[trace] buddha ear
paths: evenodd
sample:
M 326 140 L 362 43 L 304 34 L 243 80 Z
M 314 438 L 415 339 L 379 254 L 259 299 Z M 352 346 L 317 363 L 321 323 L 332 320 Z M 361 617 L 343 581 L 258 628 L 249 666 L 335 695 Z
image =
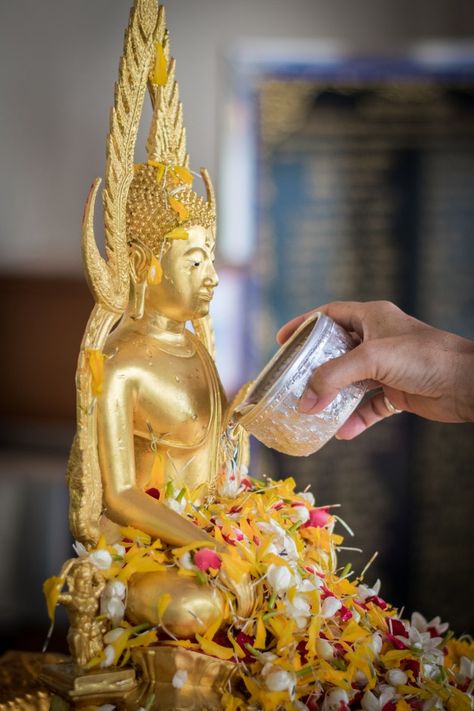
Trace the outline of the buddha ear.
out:
M 145 282 L 146 283 L 148 271 L 152 260 L 152 252 L 142 242 L 132 241 L 129 246 L 129 257 L 130 273 L 132 281 L 135 285 Z
M 129 246 L 129 262 L 133 305 L 133 309 L 131 314 L 132 318 L 137 320 L 143 317 L 144 310 L 145 296 L 147 285 L 147 279 L 153 256 L 150 250 L 144 245 L 136 241 L 132 241 Z

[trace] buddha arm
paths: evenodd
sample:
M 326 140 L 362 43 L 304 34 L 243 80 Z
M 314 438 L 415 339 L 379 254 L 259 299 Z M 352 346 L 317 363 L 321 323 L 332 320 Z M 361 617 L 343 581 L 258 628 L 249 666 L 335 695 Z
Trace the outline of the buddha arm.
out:
M 111 520 L 120 525 L 131 525 L 169 544 L 180 546 L 199 540 L 205 540 L 215 545 L 214 539 L 191 522 L 148 495 L 137 486 L 135 467 L 133 431 L 133 408 L 136 397 L 136 383 L 119 370 L 106 375 L 102 394 L 98 399 L 97 411 L 98 423 L 98 443 L 104 502 L 107 515 Z

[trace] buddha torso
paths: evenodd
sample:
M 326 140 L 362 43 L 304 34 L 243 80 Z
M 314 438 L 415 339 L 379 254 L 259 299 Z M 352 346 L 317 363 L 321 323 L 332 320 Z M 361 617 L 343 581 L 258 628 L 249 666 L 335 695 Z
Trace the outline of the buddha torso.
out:
M 144 492 L 150 489 L 163 491 L 169 481 L 178 492 L 185 485 L 190 491 L 201 487 L 199 499 L 203 499 L 212 487 L 217 475 L 217 453 L 222 420 L 223 396 L 214 362 L 205 347 L 194 334 L 184 329 L 179 341 L 173 333 L 147 333 L 144 324 L 137 325 L 129 318 L 109 336 L 104 352 L 105 358 L 103 391 L 98 414 L 98 440 L 101 469 L 106 499 L 108 490 L 119 490 L 130 486 Z M 158 467 L 155 460 L 158 454 L 160 458 Z
M 115 384 L 119 381 L 121 386 L 127 382 L 132 401 L 129 415 L 133 432 L 133 443 L 136 483 L 140 489 L 159 488 L 169 480 L 179 489 L 185 485 L 192 490 L 203 484 L 212 484 L 216 474 L 216 448 L 218 432 L 220 428 L 221 398 L 217 373 L 211 357 L 199 340 L 190 331 L 185 331 L 183 347 L 161 342 L 152 336 L 136 332 L 130 326 L 110 336 L 105 352 L 107 357 L 105 380 L 106 396 L 113 401 Z M 159 481 L 153 467 L 156 451 L 163 454 Z M 104 455 L 100 456 L 105 467 Z

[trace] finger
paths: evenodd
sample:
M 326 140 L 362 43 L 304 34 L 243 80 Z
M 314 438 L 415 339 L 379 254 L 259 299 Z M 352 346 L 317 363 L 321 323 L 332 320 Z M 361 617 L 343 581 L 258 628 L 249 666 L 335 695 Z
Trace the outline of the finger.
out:
M 276 339 L 279 345 L 283 345 L 294 332 L 315 310 L 312 310 L 307 312 L 296 317 L 282 326 L 279 330 L 276 335 Z
M 363 322 L 366 315 L 367 306 L 364 302 L 338 301 L 320 306 L 317 310 L 323 312 L 348 331 L 357 333 L 361 338 L 363 335 Z
M 365 316 L 366 307 L 363 302 L 344 302 L 333 302 L 321 306 L 296 317 L 281 327 L 276 336 L 277 342 L 281 345 L 285 342 L 305 319 L 313 313 L 320 310 L 334 320 L 345 329 L 356 333 L 361 337 L 363 334 L 363 320 Z
M 363 343 L 344 355 L 329 361 L 315 370 L 302 397 L 299 402 L 299 411 L 310 414 L 321 412 L 337 395 L 341 389 L 355 382 L 366 380 L 379 380 L 376 376 L 377 364 L 373 359 L 371 342 Z
M 358 436 L 378 422 L 397 413 L 394 407 L 384 393 L 380 393 L 363 402 L 352 414 L 336 434 L 336 438 L 340 440 L 350 440 Z

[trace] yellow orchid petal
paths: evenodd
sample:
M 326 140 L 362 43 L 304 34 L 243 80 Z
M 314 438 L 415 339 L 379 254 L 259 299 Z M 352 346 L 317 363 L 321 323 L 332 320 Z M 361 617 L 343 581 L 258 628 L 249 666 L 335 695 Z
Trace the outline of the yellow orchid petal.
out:
M 309 654 L 315 656 L 316 654 L 316 640 L 319 634 L 321 623 L 320 616 L 314 616 L 311 620 L 308 632 L 308 640 L 306 646 L 306 648 Z
M 189 233 L 187 229 L 183 227 L 177 227 L 172 230 L 166 234 L 165 233 L 164 239 L 173 240 L 185 240 L 189 238 Z
M 223 621 L 222 615 L 219 615 L 213 623 L 209 627 L 203 635 L 207 640 L 212 641 L 215 635 L 222 625 Z
M 205 653 L 223 660 L 229 660 L 234 656 L 234 652 L 233 648 L 228 648 L 211 641 L 200 635 L 196 634 L 196 638 L 201 648 Z
M 137 541 L 146 546 L 150 544 L 151 540 L 150 536 L 144 532 L 136 528 L 131 526 L 121 527 L 120 532 L 123 538 L 127 538 L 133 541 Z
M 176 165 L 172 167 L 172 172 L 176 175 L 180 182 L 192 185 L 194 177 L 190 170 L 189 170 L 183 166 Z
M 168 69 L 166 57 L 161 43 L 157 42 L 155 44 L 155 61 L 153 73 L 152 78 L 152 83 L 157 85 L 162 86 L 166 85 L 168 78 Z
M 148 646 L 156 642 L 158 638 L 156 630 L 149 630 L 145 632 L 132 639 L 130 639 L 127 646 L 131 648 L 138 646 Z
M 202 547 L 208 547 L 212 549 L 213 545 L 212 541 L 206 541 L 202 540 L 200 541 L 196 541 L 190 544 L 176 548 L 172 550 L 173 555 L 177 558 L 179 558 L 186 553 L 192 551 L 196 550 Z
M 237 657 L 237 658 L 241 659 L 245 658 L 246 654 L 246 653 L 242 648 L 237 642 L 231 633 L 229 628 L 227 632 L 227 636 L 232 645 L 232 646 Z
M 265 649 L 266 641 L 266 629 L 261 615 L 259 615 L 257 619 L 256 632 L 255 640 L 253 646 L 257 649 Z
M 102 394 L 104 371 L 104 363 L 105 357 L 101 350 L 95 349 L 86 349 L 85 353 L 88 361 L 89 369 L 91 373 L 92 381 L 92 393 L 96 396 Z
M 48 614 L 51 621 L 54 619 L 56 605 L 57 605 L 60 593 L 65 581 L 64 577 L 56 576 L 52 576 L 43 583 L 43 592 L 46 598 Z
M 131 576 L 136 573 L 155 572 L 163 572 L 167 570 L 166 565 L 161 564 L 148 557 L 139 557 L 137 556 L 128 563 L 121 570 L 117 577 L 117 579 L 123 582 L 128 581 Z
M 164 593 L 159 599 L 157 609 L 158 607 L 158 617 L 160 621 L 163 619 L 163 616 L 170 603 L 172 598 L 170 593 Z
M 189 214 L 189 209 L 185 205 L 175 198 L 171 196 L 169 199 L 169 204 L 172 209 L 177 213 L 182 221 L 188 220 Z

